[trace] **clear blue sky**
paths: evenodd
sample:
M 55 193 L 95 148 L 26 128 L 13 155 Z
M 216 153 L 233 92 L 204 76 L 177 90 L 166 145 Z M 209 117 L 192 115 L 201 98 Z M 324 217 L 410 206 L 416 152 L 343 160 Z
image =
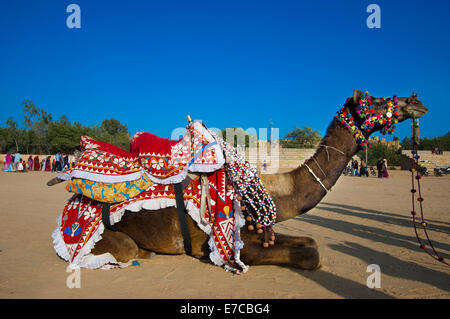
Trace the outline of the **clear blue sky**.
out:
M 133 1 L 60 0 L 46 1 L 0 0 L 0 126 L 11 116 L 23 127 L 22 100 L 30 99 L 57 119 L 64 114 L 71 120 L 88 125 L 100 124 L 104 118 L 116 118 L 128 126 L 130 134 L 140 131 L 149 131 L 168 138 L 173 128 L 185 126 L 187 113 L 211 127 L 268 128 L 270 118 L 282 137 L 296 126 L 309 126 L 324 132 L 336 111 L 356 87 L 375 96 L 409 96 L 414 90 L 430 111 L 421 122 L 421 136 L 438 136 L 449 132 L 450 56 L 450 1 L 363 0 L 327 1 L 263 1 L 193 1 Z M 76 2 L 81 8 L 81 29 L 69 29 L 66 25 L 66 6 Z M 370 29 L 366 27 L 367 5 L 375 3 L 381 7 L 381 29 Z M 410 122 L 397 127 L 396 135 L 402 138 L 410 135 Z

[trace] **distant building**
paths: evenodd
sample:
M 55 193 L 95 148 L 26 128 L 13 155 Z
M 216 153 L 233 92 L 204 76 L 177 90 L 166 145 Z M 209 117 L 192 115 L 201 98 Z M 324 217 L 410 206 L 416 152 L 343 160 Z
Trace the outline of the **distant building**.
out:
M 385 137 L 380 139 L 378 136 L 374 136 L 370 138 L 369 139 L 369 143 L 380 143 L 389 147 L 394 147 L 397 149 L 401 148 L 400 142 L 399 139 L 395 139 L 392 141 L 386 141 Z

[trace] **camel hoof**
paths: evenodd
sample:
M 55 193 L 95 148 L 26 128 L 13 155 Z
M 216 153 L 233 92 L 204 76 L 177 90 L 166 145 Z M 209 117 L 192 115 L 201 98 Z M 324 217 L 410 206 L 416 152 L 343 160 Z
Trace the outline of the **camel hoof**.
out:
M 143 248 L 139 248 L 139 251 L 137 257 L 139 259 L 149 259 L 153 258 L 156 254 L 154 252 L 142 249 Z

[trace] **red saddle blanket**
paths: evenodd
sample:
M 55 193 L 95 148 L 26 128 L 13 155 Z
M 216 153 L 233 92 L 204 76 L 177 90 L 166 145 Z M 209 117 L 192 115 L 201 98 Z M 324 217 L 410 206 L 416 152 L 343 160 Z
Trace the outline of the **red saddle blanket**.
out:
M 153 182 L 161 184 L 171 184 L 180 182 L 185 179 L 187 172 L 212 172 L 221 168 L 225 162 L 221 148 L 207 129 L 200 122 L 191 122 L 184 137 L 177 141 L 168 140 L 146 132 L 135 133 L 130 144 L 130 152 L 126 151 L 108 143 L 97 141 L 84 135 L 81 139 L 82 154 L 76 165 L 58 177 L 65 180 L 72 178 L 81 178 L 104 183 L 115 183 L 135 180 L 146 174 Z

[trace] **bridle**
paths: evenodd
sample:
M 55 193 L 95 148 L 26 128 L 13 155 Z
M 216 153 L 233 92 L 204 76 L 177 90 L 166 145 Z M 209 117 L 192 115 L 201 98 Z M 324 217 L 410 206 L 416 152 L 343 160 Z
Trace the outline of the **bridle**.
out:
M 335 116 L 336 120 L 352 134 L 355 138 L 359 147 L 363 150 L 371 147 L 368 141 L 368 137 L 372 131 L 380 130 L 383 135 L 387 133 L 392 134 L 395 130 L 394 126 L 398 121 L 399 112 L 398 99 L 394 94 L 393 98 L 387 97 L 388 98 L 382 97 L 381 100 L 387 104 L 387 112 L 383 114 L 375 114 L 375 109 L 373 103 L 374 99 L 366 91 L 359 101 L 355 110 L 353 111 L 347 111 L 345 106 L 349 100 L 348 98 L 345 105 L 339 110 Z M 417 100 L 417 94 L 413 94 L 410 98 Z

